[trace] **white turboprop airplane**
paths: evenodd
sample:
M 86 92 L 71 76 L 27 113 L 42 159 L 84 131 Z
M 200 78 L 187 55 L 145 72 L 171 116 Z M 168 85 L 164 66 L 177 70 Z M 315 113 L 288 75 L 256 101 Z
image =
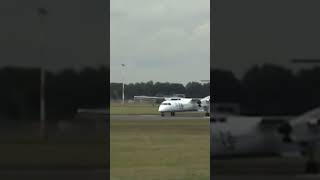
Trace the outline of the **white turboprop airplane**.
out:
M 244 156 L 275 155 L 283 155 L 287 153 L 297 153 L 307 158 L 306 171 L 310 173 L 314 173 L 318 172 L 318 164 L 316 156 L 319 152 L 320 134 L 320 108 L 316 108 L 298 117 L 289 120 L 258 117 L 234 116 L 224 116 L 214 115 L 211 120 L 211 154 L 212 158 L 231 158 L 239 156 Z
M 162 97 L 142 96 L 134 96 L 135 101 L 136 100 L 142 100 L 151 99 L 155 100 L 157 99 L 164 100 L 160 105 L 158 110 L 163 117 L 165 113 L 170 112 L 171 116 L 175 116 L 175 112 L 197 111 L 204 111 L 206 116 L 210 116 L 210 96 L 209 96 L 202 98 L 194 98 L 174 97 Z

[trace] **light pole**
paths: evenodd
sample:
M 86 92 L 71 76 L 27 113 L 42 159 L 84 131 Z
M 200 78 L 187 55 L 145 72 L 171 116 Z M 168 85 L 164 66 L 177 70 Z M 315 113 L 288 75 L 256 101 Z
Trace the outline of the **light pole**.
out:
M 42 139 L 46 141 L 48 137 L 47 130 L 46 118 L 45 99 L 45 69 L 43 65 L 40 68 L 40 135 Z M 45 60 L 45 48 L 44 50 L 45 42 L 45 27 L 44 29 L 45 22 L 45 18 L 48 13 L 47 9 L 45 8 L 38 8 L 38 14 L 40 18 L 40 43 L 40 59 L 44 65 L 43 61 Z
M 125 64 L 121 64 L 122 70 L 121 68 L 122 80 L 122 105 L 124 105 L 124 97 L 125 99 L 124 92 L 124 72 Z

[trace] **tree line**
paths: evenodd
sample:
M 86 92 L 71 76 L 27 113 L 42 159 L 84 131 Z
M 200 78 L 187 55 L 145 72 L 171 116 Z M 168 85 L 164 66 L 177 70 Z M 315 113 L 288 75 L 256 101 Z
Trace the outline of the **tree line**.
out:
M 282 66 L 271 64 L 265 64 L 260 66 L 256 65 L 252 67 L 244 74 L 242 78 L 236 78 L 234 74 L 230 71 L 218 69 L 213 69 L 211 72 L 211 82 L 213 85 L 211 91 L 213 103 L 228 102 L 236 102 L 240 104 L 240 109 L 243 114 L 254 115 L 297 115 L 320 105 L 320 67 L 315 67 L 307 69 L 302 69 L 295 72 Z
M 220 69 L 212 69 L 211 74 L 211 89 L 208 83 L 204 84 L 197 82 L 191 82 L 185 85 L 177 83 L 159 82 L 150 82 L 131 83 L 125 85 L 125 91 L 126 99 L 131 99 L 136 95 L 156 96 L 176 94 L 184 94 L 188 97 L 204 97 L 210 94 L 213 103 L 233 102 L 239 103 L 242 113 L 252 115 L 277 115 L 298 114 L 315 107 L 320 106 L 320 67 L 299 70 L 295 72 L 287 68 L 278 65 L 270 64 L 263 64 L 265 65 L 251 67 L 241 78 L 237 78 L 231 71 Z M 58 72 L 46 71 L 46 106 L 47 118 L 50 120 L 72 117 L 76 112 L 78 108 L 107 108 L 111 99 L 112 100 L 122 99 L 122 83 L 111 83 L 107 80 L 109 75 L 109 68 L 102 66 L 96 68 L 86 67 L 79 70 L 69 69 L 65 69 Z M 39 120 L 40 98 L 40 69 L 36 68 L 8 67 L 4 67 L 0 69 L 0 80 L 1 84 L 0 93 L 0 119 L 19 119 Z
M 185 94 L 186 97 L 199 97 L 199 98 L 207 96 L 210 94 L 210 84 L 208 83 L 203 84 L 198 82 L 190 82 L 185 85 L 178 83 L 160 82 L 156 82 L 150 81 L 148 82 L 144 82 L 125 84 L 125 99 L 133 99 L 135 95 L 136 96 L 140 95 L 151 96 L 165 96 L 177 94 Z M 122 98 L 122 83 L 111 83 L 110 86 L 110 96 L 111 100 L 118 100 Z
M 46 117 L 50 120 L 73 117 L 78 108 L 107 108 L 109 101 L 108 93 L 109 88 L 109 84 L 107 80 L 109 75 L 109 68 L 102 66 L 97 68 L 87 67 L 80 70 L 68 69 L 69 68 L 56 72 L 46 71 L 45 89 L 46 109 Z M 0 68 L 0 80 L 1 84 L 0 93 L 0 120 L 6 119 L 15 120 L 39 120 L 40 108 L 40 69 L 38 68 L 10 67 Z

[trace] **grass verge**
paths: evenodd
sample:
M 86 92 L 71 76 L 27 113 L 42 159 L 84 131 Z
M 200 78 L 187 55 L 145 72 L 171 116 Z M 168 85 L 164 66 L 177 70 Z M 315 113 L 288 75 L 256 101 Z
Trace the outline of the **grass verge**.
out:
M 141 115 L 143 114 L 148 115 L 152 115 L 159 114 L 158 109 L 158 105 L 154 105 L 145 103 L 139 104 L 141 103 L 131 104 L 126 104 L 124 105 L 116 103 L 112 103 L 110 107 L 110 114 L 113 115 Z
M 209 121 L 195 120 L 182 120 L 176 121 L 170 120 L 152 121 L 134 120 L 111 121 L 111 179 L 114 180 L 140 180 L 144 179 L 151 180 L 202 180 L 210 178 L 210 146 Z

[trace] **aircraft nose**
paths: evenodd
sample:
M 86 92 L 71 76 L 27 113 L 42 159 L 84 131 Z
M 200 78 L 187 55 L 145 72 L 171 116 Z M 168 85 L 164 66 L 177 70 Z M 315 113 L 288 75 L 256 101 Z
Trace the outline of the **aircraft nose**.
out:
M 166 107 L 162 105 L 160 105 L 158 110 L 159 112 L 163 112 L 166 111 Z

